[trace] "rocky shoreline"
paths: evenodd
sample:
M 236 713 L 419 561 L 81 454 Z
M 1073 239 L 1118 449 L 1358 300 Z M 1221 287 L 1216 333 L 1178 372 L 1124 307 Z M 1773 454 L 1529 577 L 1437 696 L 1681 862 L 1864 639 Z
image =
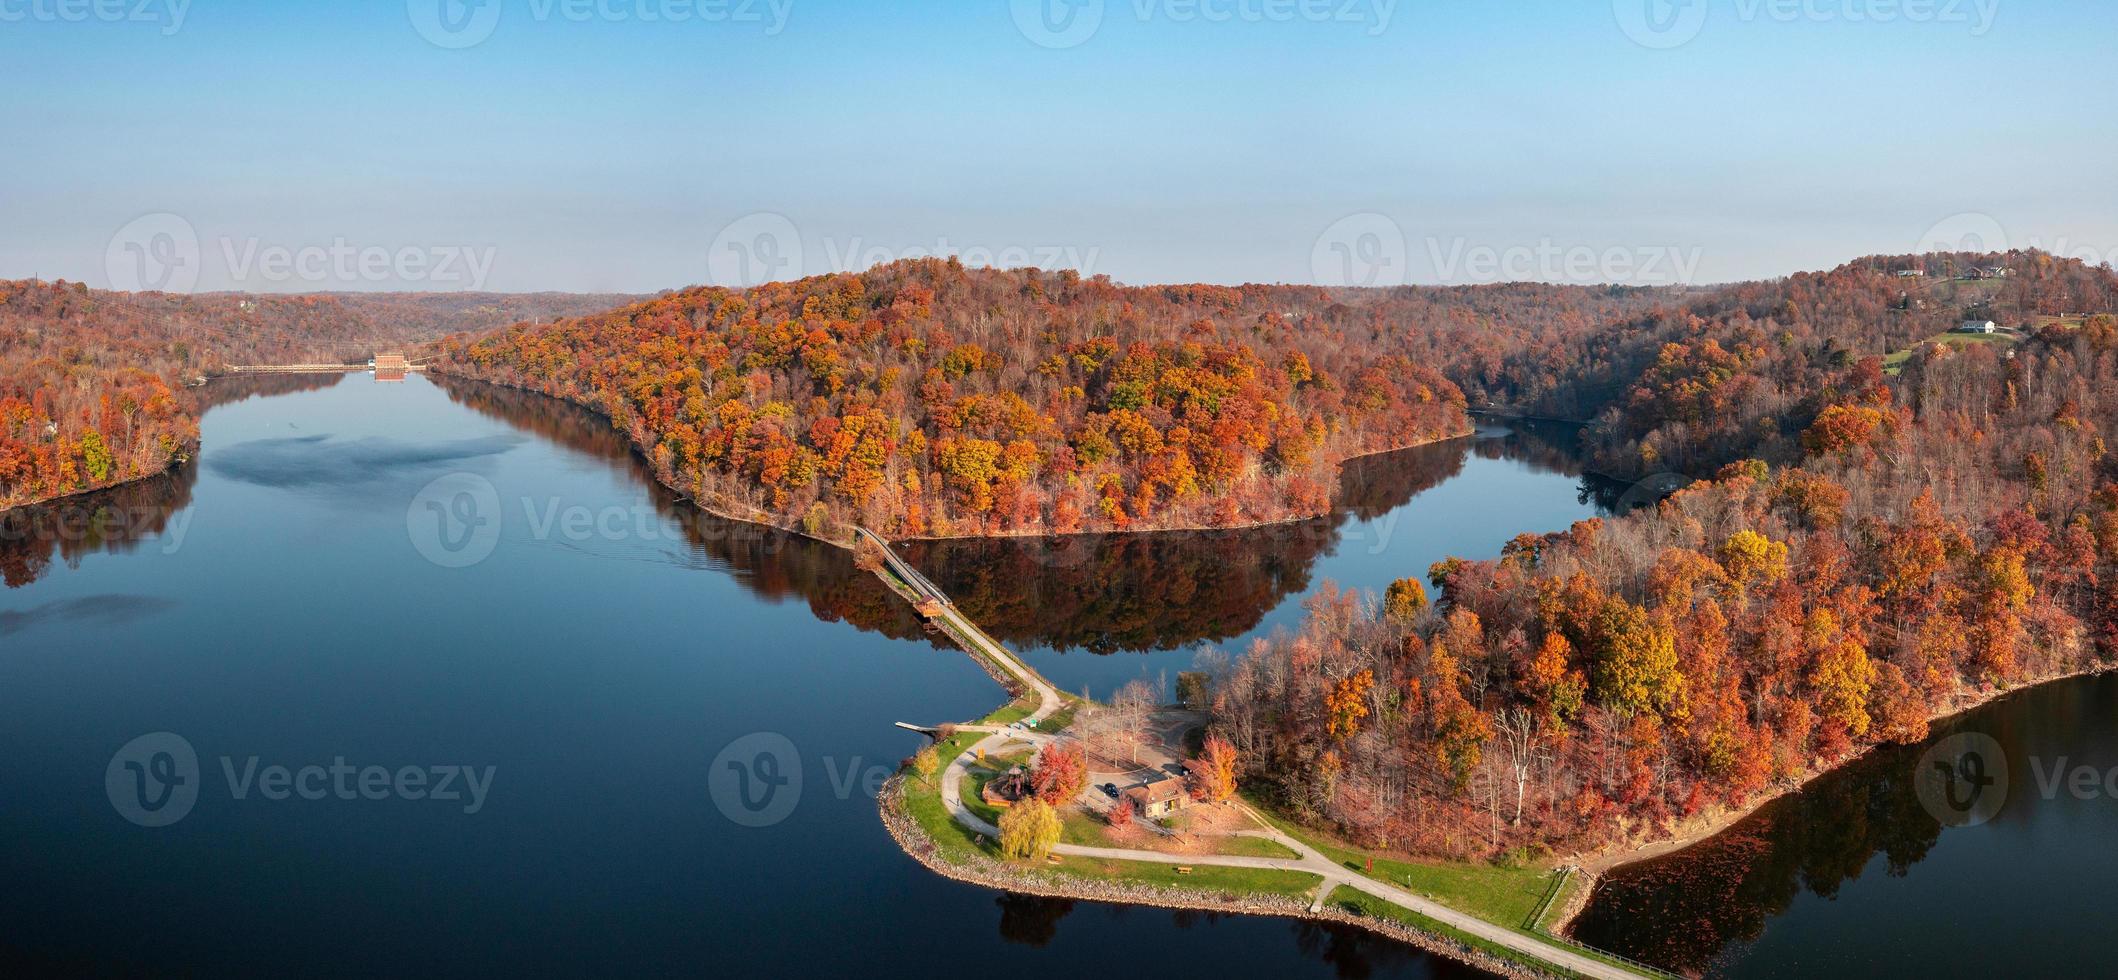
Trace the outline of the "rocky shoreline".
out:
M 968 862 L 953 862 L 943 857 L 939 847 L 904 807 L 902 772 L 888 779 L 877 800 L 883 824 L 905 853 L 943 878 L 1017 894 L 1177 909 L 1280 917 L 1353 926 L 1499 976 L 1527 980 L 1552 976 L 1454 941 L 1393 922 L 1365 917 L 1331 908 L 1313 912 L 1306 903 L 1282 896 L 1245 895 L 1076 878 L 1063 885 L 1004 862 L 982 856 Z

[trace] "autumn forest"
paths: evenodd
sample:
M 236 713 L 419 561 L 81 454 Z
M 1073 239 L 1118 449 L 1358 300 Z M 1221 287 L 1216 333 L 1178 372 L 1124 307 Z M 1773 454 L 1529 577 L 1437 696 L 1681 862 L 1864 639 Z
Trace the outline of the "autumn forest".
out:
M 1882 257 L 1764 282 L 1658 289 L 1533 285 L 1367 290 L 1290 286 L 1124 286 L 1067 272 L 984 270 L 928 259 L 741 290 L 701 287 L 651 297 L 184 297 L 96 293 L 70 284 L 0 283 L 0 505 L 13 506 L 161 473 L 196 450 L 198 406 L 185 384 L 242 360 L 335 356 L 340 341 L 412 344 L 437 372 L 556 396 L 606 416 L 668 486 L 711 510 L 843 542 L 856 524 L 897 539 L 1234 527 L 1327 514 L 1347 459 L 1466 435 L 1476 413 L 1579 421 L 1582 454 L 1599 475 L 1663 488 L 1626 513 L 1508 542 L 1499 559 L 1410 568 L 1382 595 L 1325 590 L 1301 627 L 1235 653 L 1207 694 L 1214 734 L 1235 747 L 1244 788 L 1359 843 L 1458 858 L 1582 850 L 1672 835 L 1688 821 L 1739 808 L 1877 743 L 1920 740 L 1931 718 L 2022 684 L 2118 664 L 2118 470 L 2102 433 L 2118 407 L 2118 275 L 2037 252 L 1958 256 Z M 1937 343 L 1972 318 L 2000 323 L 2002 343 Z M 1998 267 L 2006 273 L 1969 282 L 1954 271 Z

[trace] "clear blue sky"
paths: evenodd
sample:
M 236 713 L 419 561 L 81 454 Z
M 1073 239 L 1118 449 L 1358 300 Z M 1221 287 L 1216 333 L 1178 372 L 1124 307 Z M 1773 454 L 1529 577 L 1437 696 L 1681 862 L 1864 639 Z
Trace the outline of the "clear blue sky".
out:
M 487 256 L 486 288 L 649 291 L 709 280 L 717 236 L 740 219 L 738 241 L 793 228 L 805 273 L 943 245 L 1080 267 L 1125 281 L 1331 281 L 1335 236 L 1409 281 L 1656 278 L 1606 274 L 1609 256 L 1688 259 L 1688 278 L 1709 281 L 1777 275 L 1871 253 L 1912 251 L 1937 222 L 2000 228 L 2010 242 L 2118 254 L 2117 4 L 2064 0 L 1810 0 L 1792 11 L 1771 0 L 1641 0 L 1496 3 L 1434 0 L 1063 0 L 1048 19 L 1035 2 L 785 0 L 783 25 L 767 0 L 598 0 L 496 0 L 443 13 L 499 15 L 482 42 L 450 49 L 415 27 L 434 0 L 334 4 L 208 0 L 145 0 L 152 22 L 105 22 L 64 0 L 0 0 L 0 64 L 7 149 L 0 153 L 0 275 L 109 282 L 114 237 L 143 214 L 176 214 L 200 239 L 197 289 L 450 288 L 463 280 L 322 270 L 272 277 L 243 255 L 331 247 Z M 1068 48 L 1035 43 L 1042 24 L 1095 28 Z M 1551 274 L 1570 256 L 1593 253 L 1588 268 Z M 1314 23 L 1318 8 L 1358 20 Z M 1848 18 L 1900 10 L 1887 24 Z

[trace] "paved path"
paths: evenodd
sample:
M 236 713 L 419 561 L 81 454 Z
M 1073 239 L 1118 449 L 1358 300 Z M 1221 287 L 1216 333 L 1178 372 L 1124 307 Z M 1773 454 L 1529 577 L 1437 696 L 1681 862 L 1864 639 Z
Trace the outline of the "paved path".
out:
M 1264 828 L 1239 833 L 1271 840 L 1300 855 L 1294 859 L 1235 855 L 1174 855 L 1148 850 L 1057 844 L 1052 850 L 1059 855 L 1096 859 L 1289 871 L 1316 874 L 1322 879 L 1312 910 L 1318 910 L 1334 888 L 1344 885 L 1412 911 L 1493 944 L 1597 980 L 1636 980 L 1645 975 L 1542 941 L 1435 902 L 1340 865 L 1308 845 L 1281 832 L 1244 805 L 1244 810 Z M 944 807 L 958 823 L 998 840 L 999 828 L 972 813 L 962 800 L 963 785 L 973 761 L 982 753 L 993 754 L 1014 740 L 1040 747 L 1055 738 L 1042 732 L 985 725 L 961 725 L 957 730 L 987 733 L 985 737 L 958 754 L 941 775 L 940 791 Z M 979 648 L 977 652 L 989 658 L 1036 695 L 1039 703 L 1028 719 L 1041 723 L 1064 707 L 1064 700 L 1050 683 L 979 629 L 951 605 L 943 604 L 937 616 Z
M 1233 855 L 1176 855 L 1146 850 L 1059 844 L 1052 849 L 1060 855 L 1096 859 L 1289 871 L 1315 874 L 1322 878 L 1312 910 L 1317 910 L 1335 887 L 1344 885 L 1439 921 L 1470 935 L 1585 976 L 1613 980 L 1638 980 L 1643 974 L 1546 943 L 1403 890 L 1340 865 L 1313 848 L 1277 830 L 1267 829 L 1240 832 L 1274 841 L 1300 855 L 1296 859 Z M 941 792 L 944 806 L 957 822 L 997 840 L 999 829 L 971 812 L 961 799 L 963 783 L 979 750 L 995 753 L 1013 739 L 1040 744 L 1051 737 L 1004 730 L 994 732 L 957 756 L 942 775 Z M 993 731 L 988 726 L 967 729 Z

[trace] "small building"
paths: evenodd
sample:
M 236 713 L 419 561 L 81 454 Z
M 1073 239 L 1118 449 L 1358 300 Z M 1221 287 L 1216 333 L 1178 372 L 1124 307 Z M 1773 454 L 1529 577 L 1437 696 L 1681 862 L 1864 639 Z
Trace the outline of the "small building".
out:
M 405 355 L 400 352 L 377 353 L 372 366 L 379 372 L 386 371 L 404 372 L 407 368 L 408 362 Z
M 1924 277 L 1926 274 L 1923 269 L 1901 269 L 1896 272 L 1896 275 L 1901 278 L 1915 278 Z
M 1992 320 L 1965 320 L 1953 332 L 1968 334 L 1992 334 L 1997 332 L 1997 326 Z
M 1129 788 L 1124 793 L 1125 798 L 1131 800 L 1137 813 L 1150 819 L 1160 819 L 1186 807 L 1190 802 L 1190 798 L 1182 781 L 1170 776 L 1161 776 L 1147 783 Z
M 1985 277 L 1993 279 L 2006 278 L 2009 274 L 2009 270 L 2003 266 L 1989 266 L 1982 270 Z

